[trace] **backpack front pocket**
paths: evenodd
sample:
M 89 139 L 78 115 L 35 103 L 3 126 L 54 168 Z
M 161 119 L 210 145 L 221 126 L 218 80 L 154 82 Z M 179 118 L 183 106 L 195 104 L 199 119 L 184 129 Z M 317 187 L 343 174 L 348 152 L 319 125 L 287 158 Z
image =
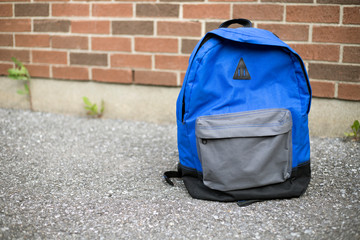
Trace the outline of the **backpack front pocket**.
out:
M 292 136 L 291 132 L 292 126 L 292 121 L 291 112 L 286 109 L 266 109 L 243 112 L 217 115 L 203 116 L 197 118 L 196 123 L 196 136 L 198 156 L 201 162 L 203 170 L 203 181 L 205 185 L 212 189 L 223 191 L 237 190 L 258 187 L 283 182 L 290 177 L 292 168 Z

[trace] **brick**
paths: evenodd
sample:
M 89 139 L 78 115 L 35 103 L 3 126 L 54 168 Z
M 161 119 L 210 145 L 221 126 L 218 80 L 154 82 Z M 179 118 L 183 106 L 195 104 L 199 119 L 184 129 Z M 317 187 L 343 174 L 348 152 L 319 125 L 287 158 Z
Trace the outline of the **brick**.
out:
M 207 0 L 210 2 L 257 2 L 257 0 Z
M 131 39 L 129 38 L 115 37 L 93 37 L 91 43 L 92 41 L 92 50 L 111 51 L 123 51 L 130 52 L 131 50 Z
M 32 53 L 32 62 L 34 63 L 38 63 L 57 64 L 67 64 L 67 54 L 66 52 L 56 51 L 41 51 L 33 50 Z
M 88 68 L 84 67 L 70 67 L 66 66 L 62 67 L 53 66 L 52 69 L 53 76 L 52 77 L 56 79 L 60 79 L 79 80 L 89 80 L 89 77 Z
M 9 34 L 1 34 L 0 37 L 0 46 L 13 46 L 13 36 Z
M 336 63 L 339 59 L 340 51 L 340 46 L 338 45 L 313 44 L 290 44 L 291 47 L 305 60 L 315 60 L 332 61 L 336 61 Z
M 258 28 L 260 28 L 268 30 L 274 33 L 283 40 L 288 41 L 307 41 L 309 37 L 309 26 L 303 25 L 282 24 L 258 24 Z
M 135 38 L 135 49 L 136 51 L 149 52 L 163 52 L 174 53 L 178 52 L 178 40 L 176 39 L 162 38 L 146 38 L 139 37 Z
M 360 66 L 343 65 L 335 64 L 327 64 L 313 63 L 309 63 L 309 77 L 315 79 L 331 80 L 342 81 L 359 82 L 360 80 Z
M 203 2 L 206 0 L 183 0 L 180 2 Z M 179 0 L 160 0 L 160 2 L 179 2 Z M 155 1 L 157 0 L 153 0 Z
M 98 69 L 94 68 L 93 70 L 92 68 L 92 76 L 93 80 L 101 82 L 121 83 L 125 83 L 127 84 L 132 83 L 132 72 L 130 69 L 126 70 L 122 69 Z
M 349 4 L 359 4 L 358 0 L 317 0 L 317 3 L 320 4 L 342 4 L 340 5 Z
M 346 24 L 360 24 L 360 7 L 344 7 L 343 10 L 343 23 Z
M 18 60 L 24 63 L 29 62 L 30 62 L 30 54 L 29 50 L 20 50 L 0 49 L 0 61 L 8 61 L 10 62 L 12 57 L 14 57 Z
M 158 35 L 177 36 L 201 36 L 201 23 L 199 22 L 171 22 L 165 21 L 167 22 L 158 22 L 157 29 L 157 33 Z
M 352 43 L 359 44 L 360 42 L 360 27 L 346 27 L 324 26 L 314 26 L 313 29 L 313 41 L 316 42 L 324 42 L 345 43 Z
M 145 55 L 127 54 L 115 54 L 111 56 L 111 67 L 119 67 L 138 68 L 145 68 L 150 69 L 152 66 L 152 59 L 150 55 Z
M 110 32 L 110 22 L 108 21 L 102 21 L 90 20 L 88 21 L 71 21 L 72 34 L 73 33 L 82 33 L 105 34 L 109 34 Z
M 49 47 L 50 45 L 50 36 L 48 35 L 37 35 L 24 34 L 20 35 L 15 35 L 15 44 L 16 46 L 25 47 Z
M 12 17 L 13 15 L 13 11 L 12 4 L 2 4 L 0 8 L 0 17 Z
M 334 98 L 335 94 L 335 84 L 334 82 L 316 81 L 311 81 L 312 94 L 314 97 L 333 98 Z
M 176 73 L 170 72 L 166 72 L 148 71 L 144 71 L 136 70 L 134 73 L 134 83 L 138 84 L 153 85 L 175 86 L 177 85 L 177 77 Z
M 233 18 L 247 18 L 253 20 L 270 20 L 279 21 L 283 20 L 283 16 L 284 8 L 282 5 L 272 4 L 240 4 L 238 5 L 234 5 L 233 8 Z
M 154 23 L 151 21 L 113 21 L 112 24 L 112 33 L 115 34 L 138 35 L 153 35 L 154 31 Z
M 92 16 L 101 17 L 132 17 L 133 15 L 133 9 L 132 4 L 117 4 L 119 3 L 114 4 L 110 3 L 102 4 L 95 3 L 92 7 Z
M 25 64 L 25 66 L 28 70 L 31 77 L 38 77 L 49 78 L 50 76 L 50 69 L 49 65 L 33 65 Z
M 70 26 L 70 21 L 66 20 L 62 20 L 51 19 L 47 20 L 34 20 L 34 32 L 69 32 Z
M 88 49 L 88 37 L 76 36 L 52 36 L 51 40 L 52 46 L 52 48 L 75 49 Z
M 52 16 L 75 16 L 84 17 L 89 16 L 90 11 L 89 10 L 89 4 L 60 3 L 60 4 L 57 3 L 55 4 L 56 3 L 52 4 Z
M 206 22 L 205 27 L 205 32 L 208 32 L 218 28 L 222 22 Z
M 182 39 L 182 43 L 181 52 L 187 54 L 192 53 L 192 52 L 197 44 L 199 40 L 187 39 Z
M 0 31 L 3 32 L 30 32 L 31 30 L 31 20 L 29 19 L 0 19 Z
M 187 69 L 189 57 L 187 56 L 181 56 L 175 55 L 177 56 L 160 55 L 156 55 L 155 58 L 155 68 L 158 69 L 178 70 L 183 70 L 185 71 Z
M 314 3 L 314 0 L 263 0 L 260 2 L 266 2 L 281 3 Z
M 343 62 L 350 63 L 360 63 L 360 47 L 356 47 L 344 46 L 343 53 Z
M 34 0 L 34 2 L 68 2 L 71 0 Z M 18 0 L 20 1 L 22 0 Z
M 15 16 L 17 17 L 22 16 L 31 16 L 29 17 L 38 16 L 49 16 L 49 4 L 41 3 L 27 3 L 25 4 L 15 4 Z
M 8 69 L 13 68 L 13 64 L 5 63 L 0 63 L 0 75 L 6 75 L 7 77 L 8 73 Z
M 338 98 L 341 99 L 349 100 L 360 101 L 360 84 L 355 84 L 339 83 L 338 88 Z
M 70 53 L 70 64 L 73 65 L 81 65 L 100 66 L 107 66 L 108 63 L 107 58 L 107 54 L 93 53 Z
M 286 11 L 286 18 L 287 22 L 307 22 L 332 23 L 339 23 L 340 13 L 340 7 L 338 6 L 287 6 Z
M 155 2 L 158 0 L 140 0 L 136 1 L 132 0 L 116 0 L 114 1 L 129 2 Z M 103 1 L 109 1 L 107 0 L 100 0 Z M 80 0 L 78 1 L 83 1 L 81 0 Z M 179 0 L 175 0 L 177 1 Z
M 183 16 L 184 18 L 197 19 L 229 19 L 230 17 L 230 5 L 228 4 L 184 4 L 183 7 Z
M 181 72 L 180 75 L 180 86 L 182 86 L 183 85 L 186 74 L 186 72 Z
M 179 17 L 179 5 L 177 4 L 143 4 L 139 3 L 137 4 L 136 5 L 136 17 Z
M 219 28 L 219 26 L 224 22 L 206 22 L 205 27 L 205 32 L 208 32 L 213 30 Z M 237 24 L 233 24 L 228 27 L 229 28 L 237 28 L 242 27 L 241 25 Z

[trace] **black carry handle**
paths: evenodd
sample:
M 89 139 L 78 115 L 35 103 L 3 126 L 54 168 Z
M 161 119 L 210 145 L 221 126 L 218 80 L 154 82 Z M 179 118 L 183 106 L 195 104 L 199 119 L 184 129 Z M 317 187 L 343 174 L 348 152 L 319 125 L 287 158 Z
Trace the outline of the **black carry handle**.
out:
M 180 173 L 177 171 L 166 171 L 168 172 L 164 172 L 163 177 L 166 182 L 167 183 L 172 186 L 174 186 L 174 183 L 169 179 L 172 178 L 181 178 L 181 173 Z
M 174 183 L 169 179 L 172 178 L 181 178 L 182 176 L 182 171 L 179 164 L 178 163 L 177 170 L 178 171 L 170 171 L 164 172 L 163 177 L 166 182 L 167 183 L 172 186 L 174 186 Z
M 246 19 L 238 18 L 240 19 L 234 19 L 223 22 L 219 27 L 220 28 L 226 28 L 230 26 L 232 24 L 239 24 L 243 26 L 244 27 L 250 27 L 248 28 L 252 27 L 252 22 L 250 20 Z

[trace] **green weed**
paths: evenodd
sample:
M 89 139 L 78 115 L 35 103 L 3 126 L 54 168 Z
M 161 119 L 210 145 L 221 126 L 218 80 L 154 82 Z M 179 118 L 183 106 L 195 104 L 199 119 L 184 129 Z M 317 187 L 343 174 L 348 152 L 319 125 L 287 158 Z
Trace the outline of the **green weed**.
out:
M 103 115 L 105 109 L 105 105 L 103 99 L 101 102 L 100 111 L 98 108 L 97 104 L 91 102 L 87 97 L 83 97 L 83 101 L 85 105 L 84 108 L 87 112 L 87 115 L 92 117 L 101 118 Z
M 345 135 L 345 136 L 354 138 L 356 142 L 360 140 L 360 124 L 358 120 L 355 120 L 352 126 L 351 125 L 352 132 L 348 132 L 344 133 Z

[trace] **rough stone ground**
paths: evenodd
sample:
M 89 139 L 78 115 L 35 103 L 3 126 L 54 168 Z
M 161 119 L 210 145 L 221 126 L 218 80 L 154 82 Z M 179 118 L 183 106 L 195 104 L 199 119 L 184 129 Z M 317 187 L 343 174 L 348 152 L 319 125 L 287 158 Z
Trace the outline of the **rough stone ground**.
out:
M 257 203 L 241 209 L 234 203 L 222 203 L 196 200 L 189 197 L 181 180 L 176 180 L 174 188 L 165 184 L 161 176 L 164 171 L 175 168 L 178 159 L 176 143 L 176 126 L 105 119 L 99 120 L 16 110 L 0 109 L 0 239 L 360 239 L 360 205 L 359 201 L 360 187 L 360 144 L 338 138 L 311 138 L 313 178 L 307 192 L 301 198 L 288 200 L 276 200 Z

